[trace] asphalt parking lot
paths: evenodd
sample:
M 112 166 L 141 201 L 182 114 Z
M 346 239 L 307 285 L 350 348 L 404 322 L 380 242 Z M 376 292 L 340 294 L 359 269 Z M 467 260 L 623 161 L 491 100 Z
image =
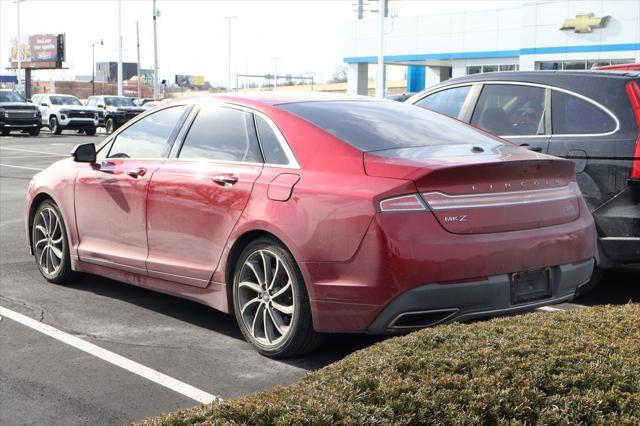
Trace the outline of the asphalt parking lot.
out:
M 56 161 L 65 157 L 76 144 L 88 141 L 100 142 L 105 135 L 91 137 L 68 132 L 58 137 L 44 130 L 40 137 L 30 137 L 17 134 L 2 138 L 0 145 L 0 306 L 99 347 L 109 353 L 105 359 L 62 340 L 57 340 L 44 333 L 4 315 L 0 321 L 0 425 L 34 424 L 119 424 L 198 403 L 184 392 L 185 387 L 171 382 L 149 379 L 156 373 L 215 397 L 228 398 L 291 383 L 305 374 L 377 341 L 377 337 L 345 335 L 331 336 L 317 353 L 301 358 L 277 361 L 262 357 L 243 340 L 234 318 L 198 304 L 97 277 L 86 276 L 71 285 L 59 286 L 46 283 L 39 273 L 25 245 L 23 218 L 24 195 L 31 176 Z M 640 273 L 628 270 L 609 273 L 596 291 L 572 304 L 561 305 L 553 309 L 570 309 L 592 304 L 640 302 Z M 125 369 L 118 357 L 134 361 L 138 367 Z M 140 374 L 142 368 L 148 368 L 152 373 Z

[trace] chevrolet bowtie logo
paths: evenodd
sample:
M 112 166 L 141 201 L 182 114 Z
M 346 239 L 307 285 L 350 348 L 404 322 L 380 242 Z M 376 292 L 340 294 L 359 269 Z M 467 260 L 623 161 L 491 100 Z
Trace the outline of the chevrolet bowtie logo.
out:
M 592 14 L 579 14 L 573 19 L 565 19 L 562 26 L 559 30 L 565 30 L 574 29 L 575 33 L 590 33 L 593 28 L 601 28 L 605 26 L 610 16 L 596 17 Z

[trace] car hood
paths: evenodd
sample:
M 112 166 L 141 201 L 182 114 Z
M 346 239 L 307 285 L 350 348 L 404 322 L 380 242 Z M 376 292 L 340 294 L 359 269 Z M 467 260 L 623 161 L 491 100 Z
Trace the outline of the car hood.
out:
M 54 108 L 56 108 L 60 110 L 81 111 L 87 111 L 96 112 L 96 113 L 100 111 L 100 109 L 93 107 L 86 106 L 70 105 L 55 105 Z
M 13 109 L 36 109 L 36 108 L 33 104 L 20 102 L 0 102 L 0 108 Z

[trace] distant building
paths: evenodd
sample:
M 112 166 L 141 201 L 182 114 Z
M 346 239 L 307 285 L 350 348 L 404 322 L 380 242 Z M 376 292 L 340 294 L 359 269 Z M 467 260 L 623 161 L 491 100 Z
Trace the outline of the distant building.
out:
M 118 62 L 100 62 L 96 64 L 95 82 L 117 83 L 117 74 Z M 129 62 L 123 62 L 123 81 L 128 80 L 137 74 L 137 63 Z
M 387 18 L 384 51 L 385 64 L 402 65 L 407 67 L 407 91 L 415 92 L 448 79 L 475 73 L 514 70 L 583 70 L 598 66 L 640 61 L 640 1 L 609 0 L 605 1 L 566 1 L 525 1 L 520 7 L 423 16 Z M 367 94 L 369 64 L 377 63 L 378 45 L 378 19 L 354 20 L 346 24 L 344 60 L 349 65 L 348 84 L 350 93 Z

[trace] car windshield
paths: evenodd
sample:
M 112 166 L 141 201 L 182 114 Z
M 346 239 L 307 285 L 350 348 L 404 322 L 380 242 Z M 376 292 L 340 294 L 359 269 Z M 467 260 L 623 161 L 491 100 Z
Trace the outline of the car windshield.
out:
M 0 91 L 0 102 L 26 102 L 26 100 L 20 96 L 20 95 L 15 92 L 9 91 Z
M 392 101 L 361 101 L 325 101 L 282 104 L 277 106 L 310 122 L 362 151 L 373 151 L 402 148 L 457 144 L 466 144 L 501 145 L 506 143 L 499 139 L 458 121 L 420 107 Z
M 80 101 L 76 98 L 72 96 L 50 96 L 51 103 L 54 105 L 82 105 Z
M 133 101 L 132 99 L 124 97 L 105 97 L 105 101 L 107 106 L 123 107 L 131 106 L 135 107 L 136 106 Z

